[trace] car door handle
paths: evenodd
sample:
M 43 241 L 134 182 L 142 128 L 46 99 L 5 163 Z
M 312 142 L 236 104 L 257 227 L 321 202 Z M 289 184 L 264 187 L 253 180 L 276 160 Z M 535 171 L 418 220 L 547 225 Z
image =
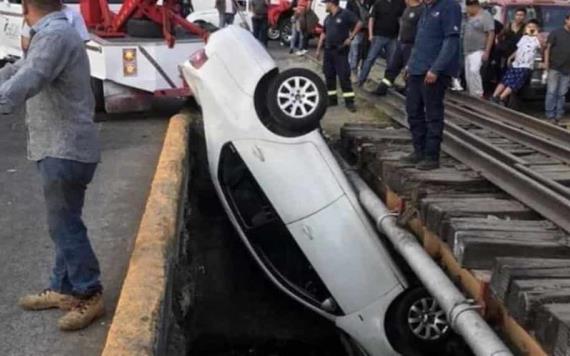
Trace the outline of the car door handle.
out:
M 311 227 L 307 225 L 303 225 L 302 231 L 311 241 L 314 240 L 314 236 Z
M 260 161 L 265 162 L 265 158 L 263 153 L 261 149 L 256 145 L 254 145 L 252 149 L 252 151 L 253 155 L 259 159 Z

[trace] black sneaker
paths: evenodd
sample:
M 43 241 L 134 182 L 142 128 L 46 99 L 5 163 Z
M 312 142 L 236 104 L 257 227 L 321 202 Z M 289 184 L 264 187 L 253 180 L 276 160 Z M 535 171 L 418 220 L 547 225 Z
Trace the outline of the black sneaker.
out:
M 501 105 L 502 103 L 500 98 L 495 96 L 492 96 L 489 100 L 489 101 L 498 105 Z
M 328 107 L 330 107 L 337 106 L 338 104 L 338 98 L 329 98 L 328 101 Z
M 422 161 L 422 157 L 421 157 L 414 152 L 414 153 L 409 154 L 404 156 L 399 159 L 400 163 L 412 165 L 415 165 Z
M 437 169 L 439 168 L 439 161 L 437 160 L 429 159 L 425 159 L 420 161 L 420 162 L 416 164 L 416 169 L 425 171 Z

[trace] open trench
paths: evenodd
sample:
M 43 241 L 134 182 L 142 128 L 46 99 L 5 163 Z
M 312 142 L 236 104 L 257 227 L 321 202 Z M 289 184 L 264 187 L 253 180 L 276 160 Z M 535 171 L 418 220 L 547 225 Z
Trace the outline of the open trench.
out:
M 208 171 L 202 129 L 199 122 L 193 124 L 190 140 L 191 148 L 191 170 L 184 224 L 171 277 L 171 294 L 168 303 L 172 320 L 167 336 L 168 355 L 213 356 L 353 356 L 346 352 L 340 340 L 339 332 L 332 323 L 295 302 L 275 287 L 263 273 L 251 257 L 225 214 L 214 189 Z M 437 355 L 470 356 L 470 352 L 457 336 L 449 340 L 448 351 Z M 409 356 L 428 356 L 421 353 Z

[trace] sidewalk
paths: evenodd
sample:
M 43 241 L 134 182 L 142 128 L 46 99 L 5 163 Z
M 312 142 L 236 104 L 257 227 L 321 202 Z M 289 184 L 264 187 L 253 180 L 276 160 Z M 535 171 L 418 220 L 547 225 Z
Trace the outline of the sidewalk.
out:
M 63 313 L 59 311 L 25 312 L 19 309 L 16 304 L 19 297 L 25 293 L 40 291 L 46 287 L 53 259 L 52 243 L 47 233 L 43 197 L 35 164 L 26 160 L 26 134 L 22 115 L 0 118 L 0 224 L 0 282 L 0 355 L 6 356 L 39 355 L 100 355 L 125 273 L 134 239 L 136 235 L 164 137 L 169 115 L 124 115 L 118 120 L 100 123 L 101 136 L 103 145 L 103 158 L 93 182 L 89 187 L 84 215 L 92 242 L 100 260 L 108 314 L 96 324 L 83 331 L 75 333 L 62 333 L 57 328 L 57 320 Z

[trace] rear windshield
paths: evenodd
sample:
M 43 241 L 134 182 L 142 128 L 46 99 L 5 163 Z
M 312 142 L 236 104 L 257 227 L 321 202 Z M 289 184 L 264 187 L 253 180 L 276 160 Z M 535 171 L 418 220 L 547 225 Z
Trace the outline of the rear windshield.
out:
M 537 19 L 539 22 L 541 27 L 541 31 L 546 32 L 551 32 L 555 29 L 562 27 L 564 24 L 565 15 L 570 12 L 570 7 L 562 6 L 549 5 L 531 6 L 525 6 L 527 11 L 527 19 Z M 515 13 L 521 6 L 509 6 L 507 12 L 507 19 L 509 22 L 513 20 Z

